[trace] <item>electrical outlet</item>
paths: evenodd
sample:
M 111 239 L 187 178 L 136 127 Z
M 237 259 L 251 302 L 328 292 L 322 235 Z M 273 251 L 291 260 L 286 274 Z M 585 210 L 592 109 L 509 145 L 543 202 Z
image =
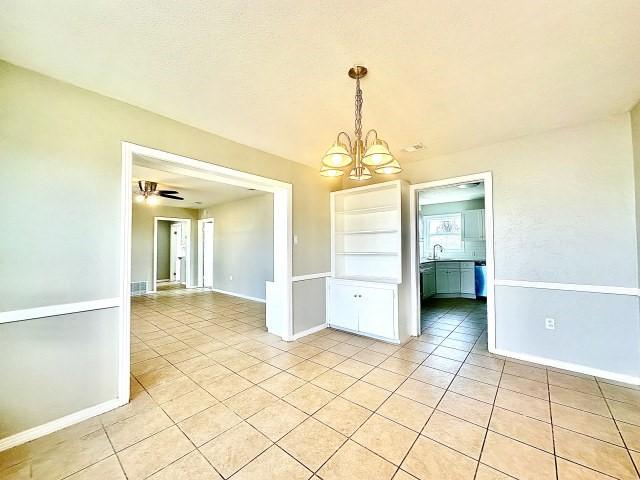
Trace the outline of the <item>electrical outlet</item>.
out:
M 231 274 L 229 277 L 230 282 L 231 281 L 233 280 L 233 276 Z
M 551 318 L 545 318 L 545 328 L 551 330 L 555 330 L 555 319 Z
M 296 235 L 293 236 L 293 241 L 294 245 L 297 245 L 298 243 L 298 236 Z

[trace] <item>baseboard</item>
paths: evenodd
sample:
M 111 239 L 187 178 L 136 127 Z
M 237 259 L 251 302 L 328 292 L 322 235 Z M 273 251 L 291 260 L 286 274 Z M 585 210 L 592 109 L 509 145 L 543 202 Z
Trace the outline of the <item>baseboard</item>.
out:
M 339 327 L 341 326 L 331 325 L 327 324 L 327 327 L 337 330 L 345 332 L 363 337 L 370 338 L 382 342 L 396 345 L 400 345 L 401 341 L 398 339 L 392 339 L 358 331 L 352 330 L 345 328 Z
M 155 283 L 164 283 L 172 281 L 169 279 L 159 279 L 155 281 L 157 282 Z
M 228 295 L 245 299 L 263 303 L 266 303 L 266 300 L 261 298 L 254 297 L 233 292 L 223 290 L 214 288 L 211 288 L 211 291 Z
M 508 357 L 552 367 L 601 378 L 634 385 L 640 385 L 640 377 L 635 377 L 628 375 L 598 369 L 586 366 L 537 356 L 500 349 L 490 349 L 490 352 Z
M 116 398 L 60 418 L 15 434 L 0 440 L 0 452 L 17 446 L 71 426 L 126 404 L 128 402 Z
M 318 325 L 310 328 L 301 332 L 295 334 L 290 337 L 282 338 L 286 341 L 293 341 L 312 334 L 322 330 L 328 327 L 329 326 L 325 323 Z

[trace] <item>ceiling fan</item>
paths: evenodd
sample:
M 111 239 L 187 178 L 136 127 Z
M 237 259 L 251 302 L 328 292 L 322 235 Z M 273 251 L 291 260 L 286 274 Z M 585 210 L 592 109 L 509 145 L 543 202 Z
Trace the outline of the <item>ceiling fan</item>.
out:
M 154 182 L 141 180 L 138 181 L 139 193 L 136 197 L 136 202 L 143 202 L 152 205 L 157 203 L 157 197 L 169 198 L 176 200 L 184 200 L 184 198 L 176 195 L 180 192 L 173 190 L 157 190 L 158 183 Z

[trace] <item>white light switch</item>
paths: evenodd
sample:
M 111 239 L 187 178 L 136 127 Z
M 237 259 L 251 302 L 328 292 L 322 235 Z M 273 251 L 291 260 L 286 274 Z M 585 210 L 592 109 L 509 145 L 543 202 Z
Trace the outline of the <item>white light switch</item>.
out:
M 294 245 L 297 245 L 298 243 L 298 236 L 296 235 L 293 236 L 293 241 Z

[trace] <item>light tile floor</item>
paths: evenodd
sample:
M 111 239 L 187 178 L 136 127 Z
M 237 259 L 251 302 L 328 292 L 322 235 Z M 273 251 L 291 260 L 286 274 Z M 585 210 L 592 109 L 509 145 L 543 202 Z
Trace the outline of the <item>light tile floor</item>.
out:
M 576 479 L 639 478 L 636 465 L 640 464 L 640 392 L 638 388 L 516 361 L 508 361 L 487 351 L 485 306 L 479 302 L 456 300 L 432 302 L 423 317 L 423 335 L 400 347 L 328 329 L 289 344 L 265 332 L 264 305 L 218 294 L 191 290 L 170 290 L 133 300 L 131 403 L 117 410 L 0 454 L 0 479 L 192 479 L 382 479 Z

